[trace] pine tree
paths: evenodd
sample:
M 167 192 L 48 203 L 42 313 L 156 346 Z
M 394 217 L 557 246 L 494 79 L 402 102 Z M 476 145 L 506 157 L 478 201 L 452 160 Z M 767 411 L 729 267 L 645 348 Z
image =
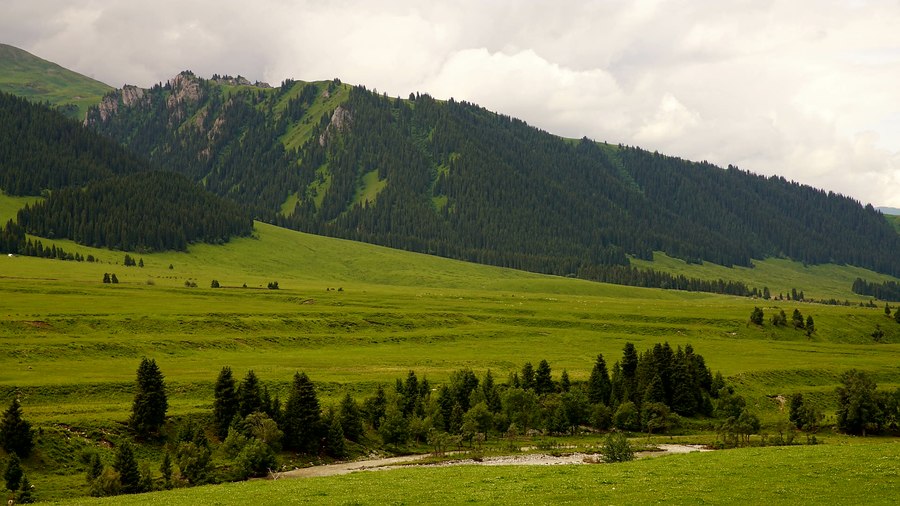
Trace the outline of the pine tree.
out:
M 90 483 L 97 479 L 103 472 L 104 468 L 103 464 L 98 453 L 91 453 L 89 460 L 88 465 L 86 472 L 86 479 L 88 483 Z
M 305 373 L 295 373 L 291 392 L 286 403 L 283 421 L 285 448 L 311 454 L 318 451 L 319 439 L 322 432 L 320 409 L 314 386 Z
M 347 393 L 341 402 L 340 407 L 339 416 L 341 424 L 345 437 L 351 441 L 359 442 L 363 435 L 363 429 L 360 411 L 354 399 Z
M 172 485 L 171 479 L 173 470 L 171 457 L 169 451 L 166 451 L 160 466 L 160 471 L 163 478 L 164 486 L 166 489 L 170 489 Z
M 20 459 L 16 453 L 11 453 L 7 466 L 4 472 L 4 476 L 6 487 L 9 491 L 14 491 L 18 490 L 24 473 L 21 467 L 21 463 Z
M 164 423 L 168 405 L 164 379 L 154 359 L 143 358 L 137 372 L 136 391 L 133 403 L 130 425 L 140 437 L 146 437 L 157 434 Z
M 2 420 L 0 420 L 0 446 L 9 453 L 15 453 L 22 457 L 28 457 L 33 447 L 33 436 L 31 425 L 28 421 L 24 420 L 22 410 L 18 398 L 13 398 L 9 408 L 4 412 Z
M 588 381 L 588 395 L 589 401 L 593 404 L 602 404 L 609 405 L 611 393 L 611 382 L 603 356 L 600 353 L 597 358 Z
M 119 473 L 119 477 L 122 488 L 122 492 L 127 494 L 140 492 L 139 481 L 140 483 L 140 474 L 137 463 L 134 456 L 133 449 L 130 443 L 126 441 L 119 446 L 113 465 L 113 469 Z
M 569 393 L 571 386 L 571 382 L 567 370 L 564 369 L 561 374 L 560 385 L 560 390 L 565 393 Z
M 523 366 L 522 371 L 522 381 L 521 386 L 523 390 L 527 390 L 534 389 L 535 385 L 535 374 L 533 366 L 530 362 L 526 362 Z
M 535 389 L 536 393 L 541 394 L 551 393 L 555 391 L 555 389 L 551 375 L 551 369 L 548 362 L 545 360 L 541 360 L 535 372 Z
M 242 418 L 247 416 L 256 411 L 262 411 L 262 400 L 260 386 L 258 378 L 253 370 L 249 370 L 243 381 L 241 383 L 238 389 L 239 408 L 239 412 Z
M 345 441 L 345 436 L 341 422 L 340 417 L 336 416 L 334 412 L 330 412 L 327 418 L 328 422 L 328 429 L 325 442 L 326 452 L 334 458 L 341 459 L 347 456 Z
M 20 504 L 26 504 L 34 502 L 32 487 L 26 475 L 23 474 L 19 491 L 16 498 L 16 502 Z
M 239 404 L 235 381 L 230 367 L 226 366 L 221 370 L 214 387 L 213 416 L 214 425 L 218 436 L 223 439 L 227 434 L 228 428 L 234 417 L 239 411 Z

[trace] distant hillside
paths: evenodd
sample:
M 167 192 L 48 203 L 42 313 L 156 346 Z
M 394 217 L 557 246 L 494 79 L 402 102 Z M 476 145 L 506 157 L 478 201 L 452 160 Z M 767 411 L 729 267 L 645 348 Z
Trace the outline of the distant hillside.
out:
M 250 218 L 238 205 L 206 191 L 197 183 L 177 174 L 153 172 L 150 165 L 116 144 L 46 106 L 0 92 L 0 190 L 10 195 L 31 195 L 46 194 L 47 198 L 18 212 L 17 222 L 0 224 L 0 251 L 63 258 L 62 254 L 40 254 L 26 237 L 26 233 L 48 238 L 69 238 L 83 244 L 129 250 L 185 249 L 187 244 L 198 241 L 221 243 L 236 235 L 248 235 L 253 227 Z
M 84 119 L 88 107 L 98 104 L 103 95 L 112 90 L 110 86 L 64 68 L 54 63 L 44 60 L 25 51 L 5 44 L 0 44 L 0 90 L 40 102 L 46 101 L 52 105 L 60 107 L 63 112 L 69 116 L 80 120 Z
M 229 79 L 204 80 L 185 72 L 165 84 L 146 90 L 129 87 L 110 95 L 87 115 L 90 125 L 162 166 L 180 171 L 220 195 L 227 196 L 251 208 L 256 217 L 301 230 L 479 262 L 541 272 L 625 282 L 634 274 L 608 267 L 628 265 L 628 255 L 649 259 L 655 250 L 693 262 L 750 266 L 751 259 L 782 256 L 812 264 L 843 262 L 900 276 L 900 238 L 880 213 L 853 200 L 777 178 L 673 158 L 635 148 L 561 139 L 516 120 L 464 102 L 439 102 L 424 94 L 400 100 L 342 84 L 286 82 L 281 88 L 255 87 Z
M 891 215 L 895 216 L 900 215 L 900 208 L 886 207 L 878 207 L 877 209 L 886 215 Z

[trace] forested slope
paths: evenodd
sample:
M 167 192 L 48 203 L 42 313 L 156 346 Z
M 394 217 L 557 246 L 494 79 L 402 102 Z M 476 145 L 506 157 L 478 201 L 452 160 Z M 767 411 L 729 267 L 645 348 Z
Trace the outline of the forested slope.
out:
M 846 263 L 900 276 L 900 238 L 880 213 L 851 199 L 784 180 L 670 157 L 635 148 L 561 139 L 516 120 L 464 102 L 435 100 L 425 94 L 398 99 L 343 84 L 286 82 L 279 88 L 253 86 L 226 78 L 206 80 L 184 73 L 147 91 L 130 87 L 108 96 L 87 116 L 90 125 L 166 168 L 180 172 L 251 209 L 256 217 L 292 228 L 473 261 L 549 273 L 610 280 L 631 278 L 627 254 L 648 259 L 655 250 L 694 262 L 709 261 L 725 265 L 750 265 L 752 258 L 783 256 L 809 263 Z
M 25 233 L 50 238 L 70 238 L 82 244 L 128 250 L 144 250 L 185 249 L 189 243 L 198 241 L 220 243 L 235 235 L 248 235 L 253 227 L 249 215 L 238 205 L 208 192 L 195 182 L 177 174 L 153 171 L 151 166 L 118 145 L 48 107 L 0 92 L 0 190 L 13 195 L 46 195 L 47 199 L 19 212 L 17 221 L 5 224 L 0 230 L 0 251 L 68 258 L 64 253 L 42 253 L 36 244 L 26 239 Z

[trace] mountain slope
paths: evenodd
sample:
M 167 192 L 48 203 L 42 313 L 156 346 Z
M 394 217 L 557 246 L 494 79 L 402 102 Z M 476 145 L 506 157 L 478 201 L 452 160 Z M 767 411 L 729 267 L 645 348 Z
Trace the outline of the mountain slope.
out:
M 208 189 L 248 206 L 256 217 L 301 230 L 479 262 L 556 274 L 611 279 L 604 266 L 628 264 L 627 254 L 650 260 L 654 250 L 693 262 L 709 261 L 724 265 L 751 265 L 751 258 L 782 256 L 809 263 L 848 263 L 900 276 L 900 239 L 880 213 L 853 200 L 776 178 L 765 178 L 735 169 L 724 170 L 704 163 L 694 163 L 632 148 L 560 139 L 515 120 L 464 102 L 439 102 L 424 94 L 403 101 L 339 83 L 286 83 L 278 89 L 247 86 L 220 79 L 210 81 L 185 73 L 148 91 L 130 87 L 108 96 L 87 115 L 89 124 L 163 166 L 204 182 Z
M 203 241 L 220 243 L 235 235 L 249 235 L 253 224 L 245 212 L 235 204 L 210 193 L 195 182 L 176 174 L 150 171 L 152 167 L 117 144 L 87 129 L 79 123 L 44 105 L 0 92 L 0 190 L 11 195 L 47 195 L 46 199 L 18 212 L 17 222 L 9 222 L 0 228 L 0 252 L 36 254 L 25 234 L 29 233 L 48 238 L 69 238 L 84 244 L 131 250 L 185 249 L 188 243 Z
M 113 88 L 108 85 L 71 71 L 51 62 L 44 60 L 25 51 L 5 44 L 0 44 L 0 90 L 40 102 L 48 102 L 52 105 L 59 106 L 68 116 L 78 119 L 84 119 L 88 107 L 98 104 L 101 98 Z

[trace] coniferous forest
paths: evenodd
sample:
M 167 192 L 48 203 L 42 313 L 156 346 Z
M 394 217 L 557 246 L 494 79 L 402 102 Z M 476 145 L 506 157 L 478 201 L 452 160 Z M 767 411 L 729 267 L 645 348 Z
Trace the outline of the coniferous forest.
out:
M 140 94 L 116 92 L 89 113 L 88 123 L 161 166 L 181 172 L 247 207 L 258 218 L 294 229 L 494 265 L 629 284 L 732 293 L 751 293 L 748 287 L 705 286 L 698 280 L 665 279 L 629 268 L 629 255 L 648 260 L 656 250 L 687 261 L 752 266 L 751 259 L 780 256 L 812 264 L 827 263 L 852 264 L 895 275 L 900 274 L 900 238 L 879 212 L 852 199 L 774 177 L 764 177 L 734 168 L 691 162 L 635 148 L 559 138 L 517 120 L 465 102 L 436 100 L 425 94 L 396 99 L 337 82 L 319 83 L 284 82 L 280 88 L 230 87 L 185 73 Z M 310 112 L 343 89 L 347 100 L 314 116 Z M 305 141 L 288 147 L 287 139 L 298 130 L 309 131 Z

